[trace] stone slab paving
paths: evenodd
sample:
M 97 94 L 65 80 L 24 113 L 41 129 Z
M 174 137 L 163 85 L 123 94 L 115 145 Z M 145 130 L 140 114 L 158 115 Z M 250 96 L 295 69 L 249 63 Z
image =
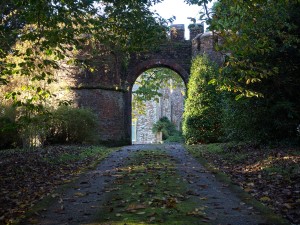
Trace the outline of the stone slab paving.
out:
M 56 197 L 57 201 L 48 208 L 38 214 L 35 218 L 31 218 L 22 224 L 58 225 L 93 224 L 97 224 L 95 221 L 95 216 L 99 210 L 110 190 L 119 169 L 127 163 L 133 153 L 140 150 L 144 150 L 161 149 L 167 152 L 172 157 L 177 169 L 183 180 L 187 181 L 189 193 L 190 195 L 199 196 L 199 199 L 205 199 L 206 212 L 211 221 L 207 224 L 226 225 L 268 225 L 267 220 L 257 212 L 250 206 L 244 203 L 225 185 L 217 181 L 213 174 L 208 171 L 189 154 L 181 145 L 175 144 L 169 145 L 135 145 L 123 147 L 122 149 L 113 153 L 100 163 L 97 168 L 84 174 L 68 189 Z

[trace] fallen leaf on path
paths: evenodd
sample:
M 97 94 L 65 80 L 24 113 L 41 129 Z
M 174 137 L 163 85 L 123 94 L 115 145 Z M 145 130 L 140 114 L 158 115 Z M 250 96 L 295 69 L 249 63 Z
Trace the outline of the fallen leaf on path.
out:
M 271 200 L 268 196 L 264 196 L 260 198 L 260 201 L 267 202 Z
M 236 207 L 232 208 L 233 210 L 240 211 L 242 209 L 239 207 Z
M 74 195 L 78 197 L 82 197 L 88 195 L 86 193 L 78 192 L 77 191 Z
M 204 184 L 201 184 L 198 186 L 204 189 L 208 188 L 208 185 Z
M 145 209 L 146 207 L 146 205 L 142 204 L 133 204 L 129 205 L 126 209 L 126 211 L 130 211 L 134 210 Z
M 168 198 L 166 201 L 166 207 L 169 208 L 175 208 L 177 203 L 178 203 L 178 200 L 175 198 Z

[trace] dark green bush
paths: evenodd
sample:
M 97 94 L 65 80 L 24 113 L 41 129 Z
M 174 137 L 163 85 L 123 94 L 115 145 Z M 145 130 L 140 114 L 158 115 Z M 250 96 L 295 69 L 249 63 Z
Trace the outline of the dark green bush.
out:
M 152 129 L 153 133 L 163 132 L 162 133 L 162 140 L 166 140 L 167 139 L 171 136 L 173 136 L 176 132 L 176 128 L 174 124 L 166 117 L 162 117 L 154 124 Z
M 78 108 L 74 108 L 67 106 L 61 106 L 56 110 L 52 112 L 51 118 L 48 125 L 49 127 L 49 131 L 47 137 L 47 143 L 51 144 L 64 143 L 92 143 L 96 141 L 96 130 L 98 126 L 98 122 L 97 117 L 92 111 L 88 109 Z
M 272 130 L 272 125 L 271 121 L 266 118 L 265 112 L 267 109 L 260 104 L 259 99 L 255 98 L 247 98 L 236 101 L 233 95 L 229 94 L 223 99 L 222 117 L 223 131 L 224 137 L 223 141 L 249 141 L 260 142 L 263 140 L 269 139 L 268 134 L 270 134 Z
M 221 95 L 217 93 L 214 86 L 208 84 L 210 80 L 215 78 L 217 73 L 217 69 L 216 65 L 211 62 L 206 55 L 196 57 L 193 61 L 191 71 L 191 76 L 188 85 L 188 96 L 185 102 L 185 108 L 183 124 L 183 134 L 185 138 L 187 144 L 204 143 L 215 142 L 219 140 L 221 133 L 221 110 L 220 105 Z
M 184 138 L 181 132 L 176 130 L 176 132 L 167 138 L 164 142 L 167 143 L 176 143 L 174 142 L 179 143 L 184 143 Z
M 16 116 L 15 108 L 14 108 L 10 106 L 0 106 L 0 149 L 4 149 L 17 147 L 20 143 L 20 138 L 18 132 L 18 126 L 15 120 L 15 114 Z
M 0 149 L 14 148 L 15 147 L 19 144 L 19 138 L 18 133 L 17 124 L 9 118 L 7 117 L 1 116 L 0 119 Z
M 237 101 L 234 99 L 234 95 L 229 94 L 223 99 L 222 116 L 222 120 L 224 137 L 223 141 L 247 141 L 263 143 L 270 142 L 280 142 L 286 140 L 292 141 L 293 137 L 296 137 L 297 115 L 292 113 L 294 111 L 289 102 L 284 103 L 276 100 L 271 101 L 265 98 L 249 98 L 241 99 Z

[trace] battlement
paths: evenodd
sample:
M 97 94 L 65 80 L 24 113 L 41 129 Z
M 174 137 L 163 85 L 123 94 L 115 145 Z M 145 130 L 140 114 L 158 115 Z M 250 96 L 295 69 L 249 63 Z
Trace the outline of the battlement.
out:
M 190 40 L 193 40 L 197 35 L 205 33 L 204 32 L 204 25 L 202 24 L 190 24 L 188 27 L 190 34 Z
M 62 69 L 58 72 L 56 77 L 59 85 L 56 92 L 57 100 L 70 101 L 77 107 L 89 108 L 94 111 L 99 119 L 98 128 L 96 134 L 99 142 L 115 145 L 126 145 L 131 144 L 132 106 L 132 87 L 137 78 L 145 71 L 152 68 L 162 67 L 170 69 L 179 74 L 186 85 L 190 76 L 190 70 L 193 57 L 205 54 L 209 56 L 211 60 L 217 63 L 222 62 L 223 59 L 221 54 L 215 51 L 214 44 L 220 41 L 213 33 L 203 33 L 203 24 L 193 24 L 185 27 L 184 24 L 171 25 L 170 37 L 172 41 L 166 40 L 158 45 L 154 48 L 144 52 L 131 53 L 129 58 L 122 52 L 114 52 L 105 46 L 99 46 L 98 50 L 100 54 L 97 54 L 91 61 L 94 70 L 83 69 L 79 66 L 67 65 L 66 69 Z M 82 50 L 81 57 L 89 56 L 92 49 L 88 45 L 87 48 Z M 190 41 L 185 40 L 185 29 L 189 29 Z
M 184 41 L 185 39 L 185 28 L 184 24 L 172 24 L 170 30 L 170 37 L 172 41 Z M 193 40 L 198 34 L 203 33 L 204 33 L 204 28 L 203 24 L 191 24 L 188 26 L 190 37 L 191 38 L 188 40 Z

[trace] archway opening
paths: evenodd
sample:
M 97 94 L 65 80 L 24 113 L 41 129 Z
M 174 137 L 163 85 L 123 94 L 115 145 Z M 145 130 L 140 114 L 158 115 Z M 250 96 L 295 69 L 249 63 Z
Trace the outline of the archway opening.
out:
M 184 101 L 186 93 L 186 88 L 185 83 L 180 75 L 173 70 L 165 67 L 156 67 L 147 70 L 140 74 L 136 80 L 132 88 L 132 118 L 131 135 L 133 144 L 146 144 L 168 142 L 182 142 L 183 138 L 181 132 L 182 117 L 184 108 Z

